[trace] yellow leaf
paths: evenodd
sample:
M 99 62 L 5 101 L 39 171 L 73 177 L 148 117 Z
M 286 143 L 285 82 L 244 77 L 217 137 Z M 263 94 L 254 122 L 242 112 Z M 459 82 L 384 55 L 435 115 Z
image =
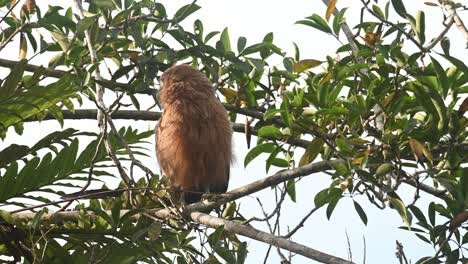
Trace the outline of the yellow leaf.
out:
M 320 83 L 320 85 L 322 85 L 330 80 L 331 80 L 332 76 L 333 78 L 333 74 L 330 70 L 323 78 Z
M 352 162 L 354 165 L 360 165 L 364 159 L 366 157 L 362 156 L 364 157 L 359 157 L 354 159 Z
M 296 72 L 302 72 L 308 69 L 316 67 L 322 64 L 322 62 L 318 60 L 312 59 L 304 59 L 306 60 L 301 60 L 294 64 L 293 69 Z
M 229 102 L 234 101 L 237 96 L 237 91 L 233 89 L 227 88 L 220 88 L 217 90 L 219 90 L 224 97 L 225 97 L 227 102 Z
M 345 191 L 352 182 L 352 177 L 347 177 L 345 180 L 340 183 L 340 185 L 339 185 L 341 190 L 344 191 Z
M 424 145 L 417 140 L 413 138 L 409 138 L 409 142 L 410 148 L 414 156 L 416 161 L 418 161 L 423 158 L 423 153 L 422 149 L 424 148 Z
M 27 42 L 25 36 L 24 38 L 24 34 L 21 34 L 20 37 L 20 45 L 19 56 L 19 60 L 26 58 L 27 54 Z
M 53 37 L 58 43 L 59 45 L 62 49 L 64 51 L 68 50 L 68 48 L 70 44 L 70 42 L 67 36 L 61 33 L 55 31 L 51 32 L 51 33 Z
M 326 13 L 326 18 L 327 22 L 328 22 L 332 14 L 335 9 L 335 8 L 337 1 L 338 0 L 331 0 L 328 5 Z
M 409 143 L 411 150 L 412 151 L 416 161 L 418 162 L 419 161 L 424 157 L 426 157 L 431 163 L 432 164 L 433 163 L 433 159 L 432 155 L 429 151 L 424 145 L 424 144 L 413 138 L 409 138 Z
M 424 2 L 424 4 L 429 6 L 433 6 L 437 7 L 438 5 L 434 3 L 430 2 Z
M 318 155 L 323 149 L 323 141 L 321 138 L 315 137 L 309 145 L 308 145 L 304 154 L 301 158 L 299 164 L 299 166 L 303 166 L 313 162 Z

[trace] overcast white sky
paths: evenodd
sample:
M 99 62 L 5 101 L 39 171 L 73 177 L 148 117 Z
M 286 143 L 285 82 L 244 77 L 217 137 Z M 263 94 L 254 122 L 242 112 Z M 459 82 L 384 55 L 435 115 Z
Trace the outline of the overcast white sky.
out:
M 323 15 L 327 7 L 319 0 L 272 1 L 268 0 L 239 0 L 235 1 L 221 0 L 213 1 L 201 0 L 197 3 L 203 7 L 184 23 L 186 29 L 191 28 L 191 24 L 196 17 L 204 22 L 205 32 L 220 31 L 228 25 L 234 47 L 239 36 L 245 36 L 250 44 L 260 42 L 266 33 L 274 32 L 276 44 L 291 55 L 293 48 L 292 42 L 296 42 L 301 50 L 301 58 L 325 59 L 326 54 L 333 56 L 339 43 L 331 37 L 307 27 L 293 24 L 298 20 L 316 13 Z M 303 229 L 293 236 L 293 240 L 324 252 L 346 258 L 348 249 L 345 232 L 349 235 L 354 262 L 362 263 L 364 251 L 363 240 L 365 236 L 367 263 L 396 263 L 395 252 L 395 240 L 402 241 L 406 253 L 413 263 L 422 256 L 433 254 L 431 247 L 417 239 L 414 235 L 398 228 L 402 223 L 396 211 L 388 209 L 382 211 L 369 204 L 366 199 L 357 198 L 368 214 L 368 226 L 364 226 L 354 209 L 351 199 L 344 199 L 339 203 L 329 222 L 326 218 L 325 208 L 315 212 Z M 292 227 L 314 206 L 313 199 L 317 192 L 327 187 L 330 181 L 328 176 L 318 174 L 304 178 L 297 187 L 297 204 L 288 199 L 282 212 L 282 230 L 286 231 L 287 224 Z M 243 160 L 247 150 L 243 135 L 235 134 L 234 141 L 238 162 L 232 168 L 230 190 L 259 179 L 265 176 L 264 161 L 261 156 L 250 164 L 247 169 L 243 169 Z M 19 136 L 10 130 L 6 142 L 0 142 L 0 150 L 12 143 L 30 145 L 49 133 L 60 128 L 56 121 L 42 122 L 39 130 L 37 123 L 26 124 L 24 136 Z M 435 37 L 442 28 L 442 17 L 438 8 L 425 6 L 422 1 L 405 1 L 409 14 L 421 9 L 426 12 L 426 40 Z M 447 35 L 451 40 L 452 47 L 451 54 L 463 61 L 468 61 L 468 54 L 464 48 L 463 35 L 453 27 Z M 350 25 L 355 25 L 359 18 L 360 0 L 340 0 L 337 7 L 350 6 L 346 17 Z M 250 252 L 247 263 L 258 263 L 263 260 L 267 247 L 259 242 L 251 241 L 248 248 Z M 260 211 L 253 196 L 242 199 L 241 208 L 244 216 L 259 216 Z M 66 121 L 65 127 L 76 127 L 97 131 L 96 121 Z M 142 130 L 154 127 L 155 122 L 130 121 L 117 121 L 117 126 L 131 125 Z M 18 44 L 14 42 L 0 53 L 0 57 L 16 60 L 18 52 Z M 192 1 L 165 0 L 164 4 L 171 15 L 179 7 Z M 267 208 L 274 208 L 272 190 L 264 190 L 257 195 L 262 198 Z M 45 4 L 60 5 L 65 1 L 37 1 L 45 14 Z M 268 263 L 279 263 L 276 251 L 272 250 Z M 413 190 L 407 187 L 403 196 L 408 199 L 412 198 Z M 298 256 L 293 259 L 293 263 L 312 263 Z M 150 159 L 144 161 L 152 168 L 157 168 L 154 160 Z M 8 72 L 0 68 L 1 77 Z M 423 198 L 418 204 L 428 204 Z M 36 63 L 47 64 L 48 59 Z M 256 225 L 266 231 L 266 226 Z M 468 22 L 468 17 L 460 16 Z M 467 5 L 468 1 L 461 1 Z

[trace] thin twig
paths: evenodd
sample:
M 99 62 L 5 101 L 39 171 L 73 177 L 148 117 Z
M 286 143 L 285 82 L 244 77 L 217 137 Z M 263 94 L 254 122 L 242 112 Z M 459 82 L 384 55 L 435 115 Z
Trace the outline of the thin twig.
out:
M 302 218 L 300 222 L 296 225 L 296 227 L 292 229 L 289 233 L 281 237 L 288 239 L 294 235 L 298 230 L 304 226 L 304 224 L 307 220 L 313 213 L 319 209 L 319 207 L 315 207 L 311 210 L 310 210 L 308 214 Z
M 422 51 L 424 52 L 425 51 L 423 46 L 409 33 L 404 30 L 397 25 L 392 22 L 382 18 L 372 10 L 364 0 L 361 0 L 361 1 L 368 12 L 371 14 L 380 21 L 394 28 L 398 31 L 402 33 L 404 35 L 412 42 Z
M 102 146 L 104 137 L 104 134 L 101 134 L 99 138 L 97 146 L 95 152 L 91 161 L 90 162 L 90 166 L 86 184 L 83 186 L 79 192 L 82 192 L 86 190 L 90 185 L 92 181 L 93 172 L 95 163 L 98 157 L 98 154 Z M 74 200 L 71 200 L 59 210 L 58 211 L 58 212 L 63 211 L 67 208 L 72 204 Z
M 9 8 L 6 14 L 1 18 L 0 23 L 1 24 L 8 16 L 19 3 L 21 1 L 15 1 L 13 5 Z
M 403 249 L 403 244 L 397 240 L 396 241 L 396 250 L 395 254 L 398 259 L 400 264 L 408 264 L 408 261 Z
M 345 234 L 347 241 L 348 257 L 348 258 L 352 263 L 352 257 L 353 259 L 352 254 L 351 244 L 350 241 L 349 236 L 346 230 L 345 229 Z
M 20 32 L 22 32 L 22 31 L 27 24 L 23 24 L 14 31 L 0 46 L 0 51 L 4 49 L 3 48 Z
M 453 24 L 455 20 L 454 17 L 453 13 L 452 15 L 450 15 L 445 24 L 445 26 L 442 32 L 432 41 L 425 47 L 424 48 L 426 52 L 431 50 L 437 43 L 441 41 Z

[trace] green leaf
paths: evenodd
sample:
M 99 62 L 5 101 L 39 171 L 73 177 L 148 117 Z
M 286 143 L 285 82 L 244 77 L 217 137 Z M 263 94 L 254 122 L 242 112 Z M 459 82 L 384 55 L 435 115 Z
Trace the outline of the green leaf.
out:
M 46 110 L 53 111 L 57 109 L 56 104 L 63 100 L 75 95 L 76 93 L 75 87 L 71 85 L 69 75 L 66 75 L 58 81 L 50 84 L 45 87 L 35 87 L 34 89 L 20 90 L 13 98 L 5 99 L 0 103 L 0 132 L 5 130 L 9 127 L 18 123 L 22 123 L 25 120 L 34 116 Z
M 239 37 L 238 39 L 237 46 L 238 52 L 241 53 L 244 49 L 246 47 L 247 39 L 244 37 Z
M 289 180 L 287 183 L 287 193 L 293 202 L 296 202 L 296 194 L 295 181 L 293 180 Z
M 424 236 L 420 234 L 416 233 L 415 235 L 420 239 L 425 242 L 429 244 L 432 244 L 431 241 Z
M 36 157 L 28 161 L 23 159 L 25 165 L 18 171 L 18 163 L 13 161 L 4 169 L 5 173 L 0 178 L 0 186 L 8 186 L 8 188 L 2 188 L 0 195 L 0 204 L 12 198 L 22 196 L 28 192 L 37 191 L 43 187 L 52 185 L 65 186 L 60 181 L 64 179 L 69 179 L 73 176 L 73 180 L 82 180 L 87 181 L 87 177 L 75 177 L 81 174 L 83 174 L 90 165 L 92 159 L 96 151 L 97 143 L 97 139 L 88 144 L 78 157 L 78 139 L 75 137 L 69 145 L 70 139 L 64 140 L 59 139 L 62 134 L 56 134 L 57 138 L 39 141 L 36 145 L 45 144 L 50 141 L 57 142 L 64 146 L 58 152 L 55 146 L 48 146 L 55 151 L 45 154 L 43 158 Z M 154 134 L 152 130 L 139 133 L 135 130 L 129 128 L 120 130 L 120 134 L 131 147 L 135 144 L 140 142 L 144 139 Z M 119 157 L 123 154 L 121 151 L 124 147 L 114 134 L 110 133 L 109 139 Z M 95 167 L 102 164 L 98 163 L 108 160 L 107 153 L 103 146 L 96 157 Z M 32 149 L 36 149 L 35 145 Z M 38 150 L 41 147 L 37 146 Z
M 402 201 L 398 198 L 394 197 L 388 197 L 389 200 L 394 207 L 400 215 L 403 221 L 407 224 L 408 228 L 410 228 L 410 223 L 408 213 L 406 207 Z
M 321 207 L 326 204 L 332 201 L 333 200 L 341 198 L 342 194 L 343 191 L 339 188 L 327 188 L 317 193 L 317 194 L 314 199 L 314 203 L 316 207 Z
M 330 33 L 331 35 L 332 31 L 331 28 L 330 28 L 325 20 L 318 15 L 317 14 L 313 14 L 312 16 L 306 18 L 309 20 L 300 20 L 295 23 L 305 25 L 316 28 L 317 29 L 326 33 Z
M 311 59 L 305 59 L 295 63 L 293 68 L 294 72 L 298 72 L 299 73 L 309 69 L 312 68 L 316 67 L 322 64 L 322 61 Z
M 267 120 L 271 117 L 275 116 L 279 113 L 280 113 L 285 110 L 279 109 L 268 109 L 265 113 L 263 117 L 263 120 Z
M 415 32 L 418 39 L 421 44 L 424 44 L 425 42 L 425 15 L 423 11 L 418 11 L 416 15 L 416 30 Z
M 354 202 L 354 206 L 356 211 L 365 225 L 367 225 L 368 220 L 367 217 L 366 213 L 365 212 L 359 204 L 355 201 L 352 202 Z
M 216 253 L 220 256 L 227 262 L 224 263 L 235 263 L 236 261 L 235 257 L 234 252 L 223 246 L 216 246 L 214 249 Z
M 291 128 L 293 123 L 293 120 L 291 115 L 289 111 L 289 103 L 287 100 L 283 100 L 283 101 L 281 104 L 281 109 L 282 111 L 280 112 L 282 120 L 287 126 L 287 127 Z
M 258 136 L 268 138 L 279 138 L 283 135 L 282 134 L 279 128 L 278 128 L 273 125 L 267 125 L 269 126 L 264 126 L 259 129 L 258 132 Z
M 229 36 L 228 28 L 226 27 L 222 32 L 220 37 L 220 41 L 221 41 L 224 51 L 227 52 L 231 51 L 230 37 Z
M 247 153 L 244 162 L 244 167 L 245 167 L 254 159 L 259 155 L 263 153 L 271 153 L 278 147 L 273 143 L 265 143 L 256 146 Z
M 215 36 L 221 32 L 218 31 L 215 31 L 208 33 L 205 37 L 204 43 L 206 43 Z
M 28 60 L 24 59 L 17 64 L 12 69 L 10 73 L 6 78 L 4 83 L 0 88 L 0 101 L 7 99 L 9 97 L 14 94 L 23 76 L 27 62 L 27 61 Z
M 445 55 L 449 56 L 450 54 L 450 42 L 449 38 L 444 36 L 441 40 L 440 43 L 442 49 Z
M 392 163 L 383 163 L 377 168 L 376 172 L 376 176 L 381 177 L 379 176 L 383 176 L 390 172 L 394 170 L 394 167 Z
M 29 227 L 31 230 L 35 230 L 37 226 L 41 220 L 43 215 L 47 212 L 48 212 L 48 210 L 47 208 L 43 208 L 43 209 L 36 213 L 33 218 L 29 225 Z
M 96 23 L 97 15 L 93 15 L 95 16 L 86 17 L 82 19 L 79 20 L 76 26 L 76 29 L 77 33 L 82 33 L 88 29 L 94 24 Z
M 436 60 L 431 56 L 430 56 L 432 64 L 436 73 L 439 83 L 440 86 L 444 96 L 447 96 L 449 88 L 449 83 L 446 72 L 445 71 L 437 60 Z
M 186 18 L 201 8 L 201 7 L 195 4 L 187 4 L 179 9 L 175 14 L 174 16 L 174 20 L 177 22 L 175 23 L 179 23 Z
M 237 254 L 237 264 L 244 264 L 247 256 L 248 251 L 247 248 L 247 242 L 241 242 L 239 246 L 238 245 Z
M 353 147 L 348 141 L 348 140 L 341 138 L 339 138 L 335 140 L 336 144 L 340 150 L 346 153 L 351 153 L 353 149 Z
M 385 16 L 383 12 L 380 8 L 379 6 L 375 5 L 373 5 L 372 8 L 372 10 L 380 17 L 378 18 L 385 19 Z
M 67 36 L 60 32 L 52 31 L 51 34 L 55 40 L 56 40 L 60 47 L 61 47 L 62 51 L 67 51 L 70 45 L 70 41 Z
M 337 197 L 339 198 L 332 199 L 328 205 L 326 211 L 326 215 L 328 220 L 329 220 L 341 197 Z
M 391 0 L 393 6 L 398 15 L 402 16 L 401 17 L 406 19 L 407 14 L 406 9 L 404 5 L 402 0 Z
M 333 24 L 333 30 L 335 34 L 336 35 L 338 36 L 341 29 L 342 24 L 345 23 L 346 20 L 345 20 L 344 16 L 347 9 L 348 8 L 344 8 L 340 10 L 337 16 L 334 17 Z
M 411 205 L 408 207 L 419 222 L 421 226 L 427 229 L 429 229 L 429 226 L 424 215 L 420 209 L 414 205 Z
M 293 62 L 291 58 L 286 57 L 286 58 L 283 59 L 283 64 L 285 68 L 287 71 L 292 73 L 293 71 Z
M 436 218 L 435 212 L 435 208 L 436 204 L 433 202 L 432 201 L 429 205 L 428 210 L 428 215 L 430 222 L 432 226 L 435 226 L 435 216 Z
M 299 61 L 300 59 L 300 51 L 298 45 L 294 42 L 293 41 L 294 48 L 295 54 L 294 52 L 295 56 L 294 57 L 295 61 Z
M 0 210 L 0 218 L 1 222 L 0 223 L 4 221 L 4 222 L 9 223 L 13 223 L 14 221 L 14 219 L 9 212 L 4 210 Z
M 456 66 L 458 70 L 465 73 L 468 72 L 468 68 L 464 62 L 454 57 L 447 55 L 437 53 L 442 56 L 449 61 L 455 66 Z
M 332 108 L 323 108 L 316 111 L 316 115 L 347 115 L 349 114 L 349 110 L 348 108 L 340 107 L 334 107 Z

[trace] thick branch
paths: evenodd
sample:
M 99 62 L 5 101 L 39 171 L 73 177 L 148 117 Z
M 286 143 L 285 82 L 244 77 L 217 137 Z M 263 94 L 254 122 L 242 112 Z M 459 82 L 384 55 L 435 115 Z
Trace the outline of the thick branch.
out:
M 223 204 L 230 202 L 278 184 L 297 178 L 315 173 L 333 169 L 332 165 L 344 162 L 343 160 L 334 160 L 330 161 L 322 161 L 313 163 L 293 169 L 281 171 L 275 174 L 253 182 L 233 190 L 227 193 L 218 195 L 213 200 L 206 200 L 186 206 L 186 212 L 203 211 L 211 210 L 218 207 Z M 43 215 L 43 220 L 54 223 L 60 223 L 60 221 L 66 221 L 75 219 L 74 215 L 62 214 L 66 212 L 61 212 L 59 213 Z M 160 219 L 164 219 L 172 216 L 172 211 L 168 209 L 152 209 L 147 211 Z M 28 219 L 31 217 L 30 213 L 18 213 L 13 215 L 17 220 Z
M 444 197 L 446 194 L 446 190 L 442 190 L 434 188 L 426 184 L 416 182 L 416 180 L 412 179 L 404 179 L 403 182 L 414 187 L 414 188 L 418 188 L 425 192 L 433 195 L 440 198 Z
M 272 245 L 301 255 L 320 262 L 327 263 L 333 263 L 340 264 L 344 263 L 351 264 L 352 262 L 330 255 L 306 246 L 286 239 L 281 237 L 275 236 L 249 226 L 242 225 L 238 223 L 219 218 L 200 212 L 191 212 L 189 215 L 193 221 L 209 227 L 216 228 L 223 226 L 225 231 L 230 232 Z M 51 213 L 43 215 L 42 220 L 50 223 L 54 223 L 58 224 L 67 221 L 77 221 L 80 217 L 80 211 L 65 211 L 67 212 Z M 35 215 L 35 213 L 22 213 L 12 216 L 17 220 L 31 220 Z M 94 220 L 99 216 L 93 213 L 89 213 L 89 217 Z M 120 213 L 122 216 L 130 211 L 123 209 Z M 134 218 L 140 217 L 140 215 L 135 215 Z
M 453 16 L 454 21 L 458 29 L 463 33 L 466 43 L 466 48 L 468 48 L 468 31 L 463 22 L 456 12 L 453 5 L 454 3 L 446 0 L 444 4 L 444 8 L 446 9 L 449 14 L 449 15 Z
M 318 261 L 323 261 L 327 263 L 351 263 L 344 260 L 320 252 L 308 247 L 295 243 L 283 238 L 277 237 L 255 229 L 251 227 L 245 226 L 225 220 L 216 218 L 199 212 L 213 209 L 220 205 L 254 193 L 274 185 L 296 178 L 325 170 L 332 169 L 332 165 L 343 161 L 337 160 L 335 161 L 323 161 L 306 165 L 295 169 L 279 172 L 273 175 L 236 189 L 228 193 L 220 195 L 212 201 L 202 201 L 186 207 L 185 213 L 191 217 L 194 221 L 213 227 L 224 225 L 226 230 L 264 242 L 314 259 Z M 63 212 L 44 214 L 41 221 L 58 224 L 68 221 L 76 221 L 81 214 L 77 211 L 68 211 Z M 150 209 L 145 212 L 161 219 L 165 219 L 173 217 L 171 209 Z M 35 213 L 18 213 L 11 216 L 16 220 L 29 220 L 35 217 Z M 97 218 L 96 214 L 89 212 L 91 218 Z M 121 211 L 122 215 L 128 211 Z
M 354 35 L 346 22 L 341 25 L 341 28 L 347 39 L 349 43 L 352 50 L 353 55 L 356 56 L 358 55 L 359 49 L 355 42 L 354 41 Z M 330 4 L 331 0 L 322 0 L 323 3 L 327 6 Z M 339 12 L 339 10 L 335 8 L 333 11 L 333 15 L 335 15 L 336 16 Z
M 127 83 L 120 83 L 107 80 L 103 80 L 99 81 L 92 79 L 94 81 L 109 89 L 113 90 L 124 91 L 129 91 L 130 87 Z M 45 68 L 43 75 L 49 77 L 57 78 L 61 78 L 69 72 L 59 70 Z M 4 67 L 12 69 L 20 62 L 4 59 L 0 59 L 0 67 Z M 44 67 L 30 64 L 25 64 L 25 71 L 31 72 L 35 72 Z
M 139 120 L 150 121 L 156 121 L 161 117 L 161 113 L 162 112 L 129 110 L 120 110 L 112 112 L 111 117 L 114 119 Z M 66 110 L 62 110 L 63 119 L 77 120 L 86 119 L 95 119 L 96 117 L 97 110 L 93 109 L 78 109 L 73 112 Z M 309 141 L 297 138 L 288 138 L 284 141 L 291 145 L 303 148 L 307 148 L 310 143 Z M 245 133 L 245 125 L 238 123 L 232 123 L 233 131 L 240 133 Z M 241 110 L 246 115 L 256 115 L 255 110 L 245 109 L 235 109 L 234 107 L 225 105 L 227 110 Z M 441 153 L 447 150 L 448 146 L 442 144 L 439 148 L 432 150 L 433 154 Z M 48 113 L 43 120 L 55 120 L 56 118 L 49 113 Z M 461 144 L 462 151 L 468 151 L 468 145 L 466 142 Z M 258 131 L 251 127 L 250 132 L 256 136 Z M 414 160 L 413 154 L 405 157 L 405 159 Z M 28 119 L 24 121 L 30 122 L 37 121 L 36 119 Z M 438 195 L 442 195 L 439 192 L 435 191 Z M 367 149 L 367 146 L 363 147 Z M 412 184 L 409 181 L 408 184 Z
M 125 119 L 129 120 L 132 119 L 136 120 L 153 121 L 159 120 L 161 116 L 161 112 L 148 111 L 126 110 L 119 110 L 111 113 L 111 119 Z M 94 120 L 96 119 L 97 109 L 78 109 L 73 112 L 66 110 L 62 110 L 62 115 L 64 119 L 75 120 L 89 119 Z M 289 144 L 295 146 L 303 148 L 307 148 L 310 142 L 306 140 L 294 138 L 285 138 L 284 141 Z M 232 123 L 232 127 L 235 132 L 245 133 L 245 125 L 238 123 Z M 48 113 L 42 120 L 55 120 L 56 118 L 52 114 Z M 258 135 L 258 131 L 251 127 L 250 128 L 250 132 L 254 135 Z M 36 119 L 28 119 L 24 121 L 30 122 L 37 121 Z M 246 113 L 253 110 L 245 109 Z M 273 140 L 277 138 L 275 138 L 269 138 Z M 231 107 L 225 107 L 228 109 Z
M 255 240 L 264 242 L 270 245 L 284 249 L 323 263 L 352 263 L 352 262 L 321 252 L 301 244 L 279 237 L 267 233 L 256 229 L 252 227 L 242 225 L 235 222 L 219 218 L 199 212 L 192 212 L 190 215 L 192 220 L 198 223 L 214 228 L 224 226 L 224 230 L 238 234 Z
M 441 33 L 432 41 L 425 47 L 425 50 L 426 52 L 431 50 L 437 43 L 439 43 L 446 34 L 453 24 L 454 22 L 455 21 L 453 16 L 450 16 L 445 24 L 445 26 Z

